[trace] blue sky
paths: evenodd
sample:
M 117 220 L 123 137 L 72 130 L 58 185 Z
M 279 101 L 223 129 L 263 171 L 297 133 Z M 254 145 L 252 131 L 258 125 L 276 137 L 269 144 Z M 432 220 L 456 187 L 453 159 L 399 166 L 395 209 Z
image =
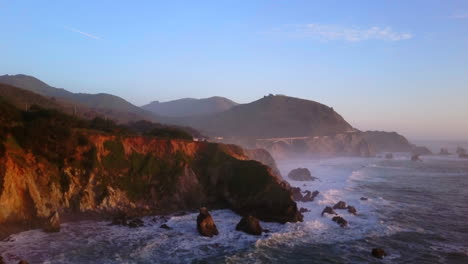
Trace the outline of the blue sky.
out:
M 250 1 L 84 1 L 12 1 L 0 0 L 0 74 L 12 74 L 23 73 L 35 76 L 56 87 L 62 87 L 75 92 L 105 92 L 118 95 L 140 106 L 153 100 L 163 101 L 185 97 L 201 98 L 216 95 L 228 97 L 240 103 L 249 102 L 269 93 L 289 95 L 318 101 L 333 107 L 357 128 L 398 131 L 411 138 L 426 139 L 468 139 L 468 1 L 377 1 L 298 1 L 292 0 Z

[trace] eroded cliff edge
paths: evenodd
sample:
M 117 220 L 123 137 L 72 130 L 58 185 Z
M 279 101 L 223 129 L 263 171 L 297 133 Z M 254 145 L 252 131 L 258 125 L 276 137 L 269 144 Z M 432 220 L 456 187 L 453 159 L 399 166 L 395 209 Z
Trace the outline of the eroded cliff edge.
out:
M 257 161 L 251 160 L 246 151 L 236 146 L 176 139 L 161 139 L 139 136 L 117 136 L 99 132 L 75 130 L 64 144 L 68 150 L 65 156 L 52 159 L 20 146 L 13 136 L 9 135 L 3 141 L 4 150 L 0 155 L 0 225 L 22 225 L 26 227 L 38 227 L 52 212 L 57 211 L 64 215 L 77 215 L 89 213 L 105 215 L 121 211 L 137 214 L 167 213 L 179 210 L 195 209 L 201 206 L 208 206 L 212 208 L 229 208 L 241 214 L 251 214 L 265 221 L 292 222 L 300 221 L 302 217 L 291 197 L 290 187 L 270 168 Z

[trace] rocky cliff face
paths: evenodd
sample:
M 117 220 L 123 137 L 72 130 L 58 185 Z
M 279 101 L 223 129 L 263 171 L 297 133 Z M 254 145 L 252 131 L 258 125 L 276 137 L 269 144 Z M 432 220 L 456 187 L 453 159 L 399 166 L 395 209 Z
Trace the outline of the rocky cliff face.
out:
M 89 213 L 104 215 L 121 211 L 139 214 L 163 213 L 207 206 L 211 208 L 230 208 L 239 213 L 252 215 L 266 221 L 291 222 L 299 221 L 302 217 L 297 210 L 296 203 L 292 200 L 289 186 L 278 177 L 269 167 L 251 159 L 246 152 L 237 146 L 182 140 L 167 140 L 137 136 L 117 136 L 89 131 L 80 131 L 78 145 L 66 156 L 53 161 L 20 147 L 12 136 L 7 137 L 2 145 L 4 150 L 0 152 L 0 224 L 5 226 L 9 224 L 21 224 L 29 227 L 40 226 L 43 220 L 57 210 L 63 215 L 71 216 Z

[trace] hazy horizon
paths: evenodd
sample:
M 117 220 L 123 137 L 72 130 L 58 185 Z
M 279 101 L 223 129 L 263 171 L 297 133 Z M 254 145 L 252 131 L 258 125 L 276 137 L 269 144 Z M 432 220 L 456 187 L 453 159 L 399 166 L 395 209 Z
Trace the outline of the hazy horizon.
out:
M 358 6 L 350 2 L 334 1 L 321 2 L 317 1 L 252 1 L 246 2 L 216 1 L 155 3 L 149 0 L 137 3 L 80 1 L 74 2 L 51 1 L 46 3 L 32 1 L 0 2 L 0 28 L 7 37 L 0 43 L 3 53 L 0 74 L 27 74 L 38 78 L 52 86 L 75 92 L 97 93 L 101 92 L 117 95 L 138 106 L 154 101 L 168 101 L 187 97 L 200 98 L 222 96 L 239 103 L 248 103 L 270 93 L 287 95 L 315 101 L 331 106 L 353 126 L 362 130 L 397 131 L 410 139 L 468 141 L 468 14 L 468 3 L 464 1 L 364 1 Z

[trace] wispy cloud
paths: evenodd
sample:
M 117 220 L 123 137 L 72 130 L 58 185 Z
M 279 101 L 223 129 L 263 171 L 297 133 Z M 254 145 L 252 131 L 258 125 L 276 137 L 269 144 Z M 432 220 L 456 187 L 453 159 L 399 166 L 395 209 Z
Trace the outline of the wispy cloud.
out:
M 454 14 L 450 16 L 450 18 L 455 19 L 468 19 L 468 11 L 464 12 L 459 12 Z
M 312 38 L 324 41 L 334 41 L 359 42 L 369 40 L 398 41 L 410 39 L 414 36 L 411 33 L 394 31 L 391 27 L 381 27 L 375 26 L 367 28 L 351 27 L 337 25 L 319 24 L 315 23 L 313 24 L 291 25 L 286 25 L 275 29 L 269 32 L 273 34 L 280 34 L 293 37 L 308 38 Z
M 97 40 L 101 39 L 100 37 L 89 33 L 78 30 L 78 29 L 66 26 L 63 27 L 63 28 L 69 31 L 81 34 L 82 35 L 90 38 L 97 39 Z

